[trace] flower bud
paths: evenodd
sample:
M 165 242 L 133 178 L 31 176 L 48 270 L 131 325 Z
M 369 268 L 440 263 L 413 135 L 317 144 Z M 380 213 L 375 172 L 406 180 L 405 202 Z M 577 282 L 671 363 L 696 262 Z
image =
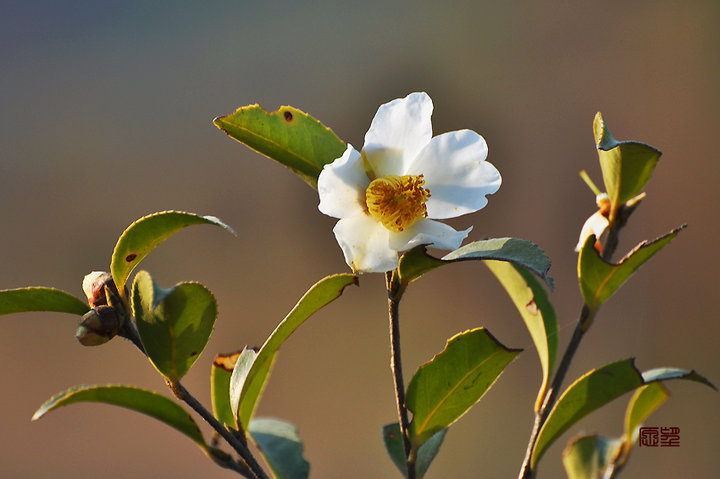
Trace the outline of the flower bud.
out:
M 83 280 L 82 286 L 88 300 L 89 305 L 93 308 L 97 306 L 107 305 L 108 303 L 105 288 L 106 284 L 117 296 L 117 289 L 110 273 L 98 271 L 94 271 L 85 276 Z
M 76 337 L 80 343 L 86 346 L 97 346 L 105 343 L 114 337 L 118 332 L 122 324 L 122 319 L 114 308 L 107 306 L 98 306 L 83 315 L 82 320 L 76 332 Z

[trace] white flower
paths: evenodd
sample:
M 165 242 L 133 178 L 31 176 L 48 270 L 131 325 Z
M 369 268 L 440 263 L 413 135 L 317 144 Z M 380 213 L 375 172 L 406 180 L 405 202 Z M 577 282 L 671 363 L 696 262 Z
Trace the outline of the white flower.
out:
M 333 231 L 349 266 L 356 272 L 383 272 L 395 269 L 398 264 L 398 253 L 420 244 L 451 250 L 458 248 L 471 229 L 458 231 L 433 219 L 450 218 L 477 211 L 487 204 L 486 195 L 495 193 L 501 185 L 501 176 L 495 167 L 486 161 L 487 145 L 481 135 L 469 130 L 459 130 L 432 137 L 431 117 L 433 106 L 427 93 L 413 93 L 404 98 L 394 100 L 379 107 L 366 135 L 363 149 L 359 152 L 349 145 L 342 156 L 324 167 L 318 179 L 319 209 L 322 213 L 339 219 Z

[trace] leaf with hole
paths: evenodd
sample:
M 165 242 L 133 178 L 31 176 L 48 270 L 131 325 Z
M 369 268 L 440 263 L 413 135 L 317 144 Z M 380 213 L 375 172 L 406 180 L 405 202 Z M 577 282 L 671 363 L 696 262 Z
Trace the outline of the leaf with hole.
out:
M 216 302 L 211 292 L 199 283 L 179 283 L 169 289 L 161 289 L 146 271 L 141 271 L 136 275 L 132 290 L 132 303 L 138 331 L 148 357 L 156 368 L 173 384 L 184 376 L 197 359 L 209 340 L 217 314 Z
M 82 316 L 90 310 L 90 308 L 87 303 L 64 291 L 52 288 L 44 287 L 25 287 L 27 288 L 10 289 L 0 291 L 0 315 L 27 312 L 60 312 L 78 315 Z
M 296 427 L 288 422 L 273 418 L 254 418 L 250 423 L 249 430 L 250 436 L 257 445 L 271 469 L 276 479 L 308 479 L 310 465 L 303 456 L 303 446 Z
M 579 285 L 587 306 L 592 310 L 596 309 L 606 301 L 647 261 L 677 236 L 685 226 L 681 226 L 651 242 L 646 241 L 640 244 L 629 253 L 616 264 L 605 261 L 594 247 L 596 240 L 594 234 L 587 238 L 581 250 L 578 260 L 578 269 Z
M 289 106 L 283 106 L 274 112 L 269 113 L 256 104 L 239 108 L 232 114 L 216 118 L 214 124 L 234 139 L 254 150 L 282 164 L 297 174 L 313 188 L 317 190 L 317 179 L 324 165 L 331 163 L 345 152 L 346 146 L 330 129 L 306 113 Z
M 201 224 L 207 224 L 219 226 L 235 234 L 234 230 L 213 216 L 202 216 L 190 213 L 175 211 L 163 211 L 146 216 L 134 222 L 122 233 L 113 251 L 111 263 L 111 273 L 119 292 L 123 293 L 125 285 L 130 274 L 137 265 L 158 245 L 180 230 L 189 226 Z
M 231 402 L 239 424 L 243 429 L 247 428 L 261 394 L 269 376 L 270 371 L 280 347 L 298 327 L 314 313 L 341 295 L 346 287 L 351 284 L 357 284 L 357 277 L 352 274 L 339 274 L 326 277 L 311 287 L 282 321 L 264 343 L 255 358 L 250 358 L 245 362 L 238 361 L 232 376 L 230 388 Z
M 507 348 L 501 344 L 488 332 L 482 327 L 460 333 L 448 340 L 446 348 L 429 362 L 421 366 L 410 381 L 406 395 L 406 405 L 413 415 L 409 430 L 411 444 L 416 448 L 423 444 L 439 431 L 448 427 L 465 414 L 472 406 L 478 402 L 494 383 L 507 365 L 519 354 L 520 350 Z

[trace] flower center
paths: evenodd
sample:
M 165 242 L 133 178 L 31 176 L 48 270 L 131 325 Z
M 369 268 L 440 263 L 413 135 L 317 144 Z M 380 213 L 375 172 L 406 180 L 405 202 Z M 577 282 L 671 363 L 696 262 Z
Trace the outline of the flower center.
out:
M 425 183 L 423 175 L 413 175 L 395 176 L 389 175 L 372 181 L 366 191 L 366 204 L 370 215 L 390 230 L 396 232 L 401 232 L 419 220 L 427 217 L 426 201 L 431 196 L 429 190 L 423 187 Z

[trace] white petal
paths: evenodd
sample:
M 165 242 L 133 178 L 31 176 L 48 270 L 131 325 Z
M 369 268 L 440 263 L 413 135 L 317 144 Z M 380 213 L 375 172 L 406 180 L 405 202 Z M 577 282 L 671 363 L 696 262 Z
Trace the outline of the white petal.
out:
M 389 247 L 389 237 L 390 231 L 368 215 L 362 214 L 339 220 L 333 231 L 340 246 L 343 251 L 347 264 L 356 272 L 386 272 L 397 268 L 398 262 L 397 251 Z
M 324 166 L 318 178 L 318 190 L 320 201 L 318 208 L 323 213 L 334 218 L 342 218 L 360 214 L 364 211 L 365 193 L 370 181 L 363 167 L 363 162 L 360 154 L 349 144 L 343 155 L 332 163 Z
M 363 151 L 377 177 L 389 175 L 401 175 L 423 147 L 431 140 L 432 134 L 431 118 L 433 107 L 432 101 L 426 93 L 413 93 L 404 98 L 394 100 L 381 106 L 378 110 L 365 137 Z
M 431 220 L 423 220 L 417 222 L 400 233 L 391 233 L 390 238 L 390 247 L 397 251 L 404 251 L 418 245 L 423 244 L 436 248 L 451 250 L 457 249 L 472 229 L 471 227 L 463 231 L 457 231 L 448 225 L 443 223 Z
M 431 196 L 427 203 L 428 217 L 438 219 L 455 217 L 476 211 L 484 207 L 487 203 L 486 195 L 495 193 L 499 189 L 502 180 L 499 172 L 492 164 L 486 161 L 488 149 L 484 138 L 472 130 L 460 130 L 447 133 L 434 137 L 419 154 L 417 158 L 408 168 L 407 174 L 423 174 L 425 178 L 425 187 L 430 190 Z
M 587 219 L 582 228 L 580 235 L 578 244 L 576 246 L 575 251 L 579 252 L 582 248 L 588 237 L 593 234 L 595 235 L 596 239 L 599 239 L 609 224 L 609 220 L 598 211 Z

